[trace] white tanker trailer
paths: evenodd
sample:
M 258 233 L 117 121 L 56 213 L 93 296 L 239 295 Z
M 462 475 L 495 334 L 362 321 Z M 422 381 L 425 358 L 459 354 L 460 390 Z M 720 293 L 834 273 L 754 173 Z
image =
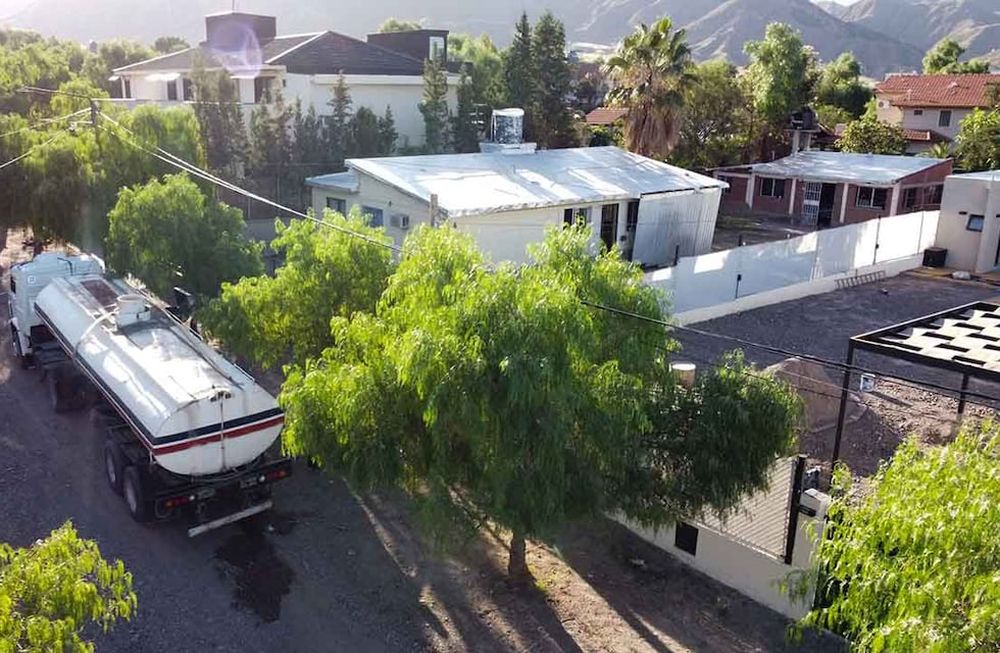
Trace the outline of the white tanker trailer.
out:
M 280 435 L 284 417 L 274 397 L 254 382 L 251 376 L 215 351 L 161 304 L 120 279 L 105 278 L 91 256 L 68 257 L 44 253 L 32 261 L 11 267 L 10 307 L 16 355 L 46 370 L 54 409 L 61 410 L 85 403 L 87 380 L 101 393 L 117 417 L 108 429 L 104 452 L 106 475 L 112 490 L 123 495 L 130 514 L 137 520 L 165 519 L 193 507 L 197 523 L 188 532 L 192 536 L 270 508 L 270 484 L 291 475 L 291 460 L 267 454 Z M 236 511 L 212 519 L 219 507 L 230 507 L 236 502 Z

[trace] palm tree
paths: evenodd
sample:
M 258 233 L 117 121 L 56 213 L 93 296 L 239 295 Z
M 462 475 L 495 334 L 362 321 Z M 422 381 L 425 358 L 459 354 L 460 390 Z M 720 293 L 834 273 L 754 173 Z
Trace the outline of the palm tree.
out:
M 922 154 L 922 156 L 942 159 L 954 157 L 950 143 L 944 142 L 936 142 L 932 146 Z
M 648 27 L 643 24 L 624 40 L 617 52 L 605 65 L 613 86 L 609 96 L 612 104 L 628 108 L 624 123 L 625 144 L 629 150 L 647 156 L 664 159 L 678 142 L 680 127 L 680 117 L 686 90 L 694 80 L 692 55 L 683 29 L 673 30 L 672 20 L 665 17 Z

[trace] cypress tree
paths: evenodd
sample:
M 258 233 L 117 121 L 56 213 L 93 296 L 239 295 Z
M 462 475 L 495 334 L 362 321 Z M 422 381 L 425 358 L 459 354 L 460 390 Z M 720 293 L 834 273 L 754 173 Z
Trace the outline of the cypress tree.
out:
M 457 93 L 457 108 L 453 128 L 455 150 L 461 153 L 474 152 L 478 151 L 479 129 L 476 123 L 476 113 L 474 103 L 474 95 L 475 91 L 467 70 L 463 68 Z
M 525 136 L 533 135 L 534 116 L 537 94 L 536 62 L 533 49 L 531 26 L 525 11 L 515 26 L 515 33 L 511 46 L 503 53 L 503 75 L 507 105 L 524 109 L 525 113 Z
M 532 43 L 537 89 L 537 112 L 535 118 L 535 137 L 542 146 L 548 148 L 571 147 L 578 143 L 573 127 L 573 118 L 565 99 L 571 90 L 571 70 L 567 57 L 564 25 L 550 12 L 546 12 L 535 26 Z
M 398 138 L 398 133 L 395 128 L 394 117 L 390 106 L 387 105 L 384 115 L 378 120 L 379 136 L 379 154 L 384 155 L 392 155 L 395 151 L 396 142 Z
M 425 151 L 433 154 L 446 152 L 449 147 L 449 111 L 447 103 L 447 80 L 442 63 L 437 60 L 425 60 L 424 69 L 424 78 L 423 101 L 418 107 L 424 118 L 425 128 Z
M 339 75 L 337 83 L 333 88 L 332 97 L 328 104 L 331 108 L 331 113 L 324 122 L 324 142 L 329 163 L 338 170 L 343 168 L 345 159 L 349 150 L 351 149 L 349 131 L 352 114 L 352 100 L 343 74 Z

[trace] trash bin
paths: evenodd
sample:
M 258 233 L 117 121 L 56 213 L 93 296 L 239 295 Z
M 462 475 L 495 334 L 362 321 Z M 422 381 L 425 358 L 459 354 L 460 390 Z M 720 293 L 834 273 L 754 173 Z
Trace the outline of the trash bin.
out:
M 946 248 L 934 247 L 925 249 L 923 259 L 923 266 L 935 268 L 940 268 L 945 266 L 946 259 L 948 250 Z

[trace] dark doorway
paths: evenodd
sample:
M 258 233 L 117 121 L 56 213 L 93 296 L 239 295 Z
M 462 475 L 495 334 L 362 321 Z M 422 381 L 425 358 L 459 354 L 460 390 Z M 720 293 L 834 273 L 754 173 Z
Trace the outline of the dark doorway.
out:
M 837 184 L 832 184 L 824 183 L 822 186 L 817 223 L 819 228 L 826 228 L 831 226 L 834 208 Z
M 616 203 L 602 206 L 601 216 L 600 235 L 603 242 L 608 250 L 612 249 L 616 243 L 618 221 L 619 205 Z

